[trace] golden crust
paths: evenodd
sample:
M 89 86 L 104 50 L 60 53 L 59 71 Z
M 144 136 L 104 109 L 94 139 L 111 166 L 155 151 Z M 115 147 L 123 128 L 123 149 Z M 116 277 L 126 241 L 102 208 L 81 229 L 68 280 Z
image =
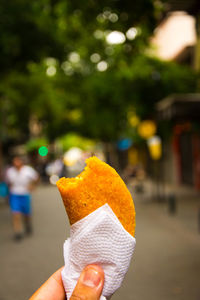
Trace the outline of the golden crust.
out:
M 114 169 L 107 164 L 103 162 L 96 157 L 91 157 L 86 160 L 87 165 L 84 171 L 75 178 L 62 178 L 56 183 L 62 197 L 69 220 L 71 225 L 83 218 L 106 203 L 108 203 L 126 230 L 133 236 L 135 232 L 135 210 L 133 201 L 131 195 L 122 179 Z

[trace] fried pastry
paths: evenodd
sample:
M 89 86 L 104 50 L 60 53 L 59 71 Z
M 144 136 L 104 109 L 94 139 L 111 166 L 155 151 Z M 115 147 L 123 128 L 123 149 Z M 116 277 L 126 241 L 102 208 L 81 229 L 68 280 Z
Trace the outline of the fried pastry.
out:
M 133 201 L 131 195 L 122 179 L 115 170 L 110 166 L 96 157 L 94 156 L 86 160 L 86 167 L 76 178 L 62 178 L 58 180 L 57 185 L 63 200 L 64 205 L 69 218 L 69 221 L 71 225 L 83 218 L 98 208 L 108 203 L 123 226 L 133 237 L 135 233 L 135 210 Z

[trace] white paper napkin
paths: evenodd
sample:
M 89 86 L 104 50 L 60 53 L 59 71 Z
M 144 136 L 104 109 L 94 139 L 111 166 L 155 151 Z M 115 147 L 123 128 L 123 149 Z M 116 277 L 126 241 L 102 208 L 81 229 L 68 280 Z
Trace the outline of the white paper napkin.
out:
M 124 228 L 108 204 L 105 204 L 84 218 L 72 225 L 70 231 L 70 238 L 64 242 L 64 254 L 65 266 L 62 272 L 62 277 L 67 299 L 69 299 L 75 287 L 80 274 L 84 267 L 90 264 L 98 264 L 103 268 L 105 275 L 105 281 L 103 290 L 101 300 L 111 296 L 120 286 L 128 269 L 133 252 L 135 247 L 136 241 Z

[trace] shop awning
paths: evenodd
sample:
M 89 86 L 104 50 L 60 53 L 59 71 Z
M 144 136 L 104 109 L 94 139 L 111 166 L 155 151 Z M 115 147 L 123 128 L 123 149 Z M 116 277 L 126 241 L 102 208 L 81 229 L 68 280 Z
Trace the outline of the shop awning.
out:
M 196 94 L 184 94 L 172 95 L 160 101 L 156 104 L 156 109 L 158 114 L 158 118 L 161 120 L 196 120 L 200 121 L 200 94 L 194 93 Z

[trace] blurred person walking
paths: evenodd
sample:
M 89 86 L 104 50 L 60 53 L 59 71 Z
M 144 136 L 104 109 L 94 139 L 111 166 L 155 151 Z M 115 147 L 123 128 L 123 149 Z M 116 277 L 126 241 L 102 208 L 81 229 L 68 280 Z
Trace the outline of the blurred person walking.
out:
M 31 211 L 31 192 L 35 186 L 39 179 L 39 175 L 31 166 L 25 165 L 21 157 L 17 156 L 12 159 L 12 166 L 7 170 L 6 177 L 7 182 L 9 186 L 9 202 L 12 215 L 12 219 L 14 232 L 14 239 L 17 241 L 21 240 L 23 236 L 23 222 L 24 224 L 25 233 L 29 236 L 32 232 Z

